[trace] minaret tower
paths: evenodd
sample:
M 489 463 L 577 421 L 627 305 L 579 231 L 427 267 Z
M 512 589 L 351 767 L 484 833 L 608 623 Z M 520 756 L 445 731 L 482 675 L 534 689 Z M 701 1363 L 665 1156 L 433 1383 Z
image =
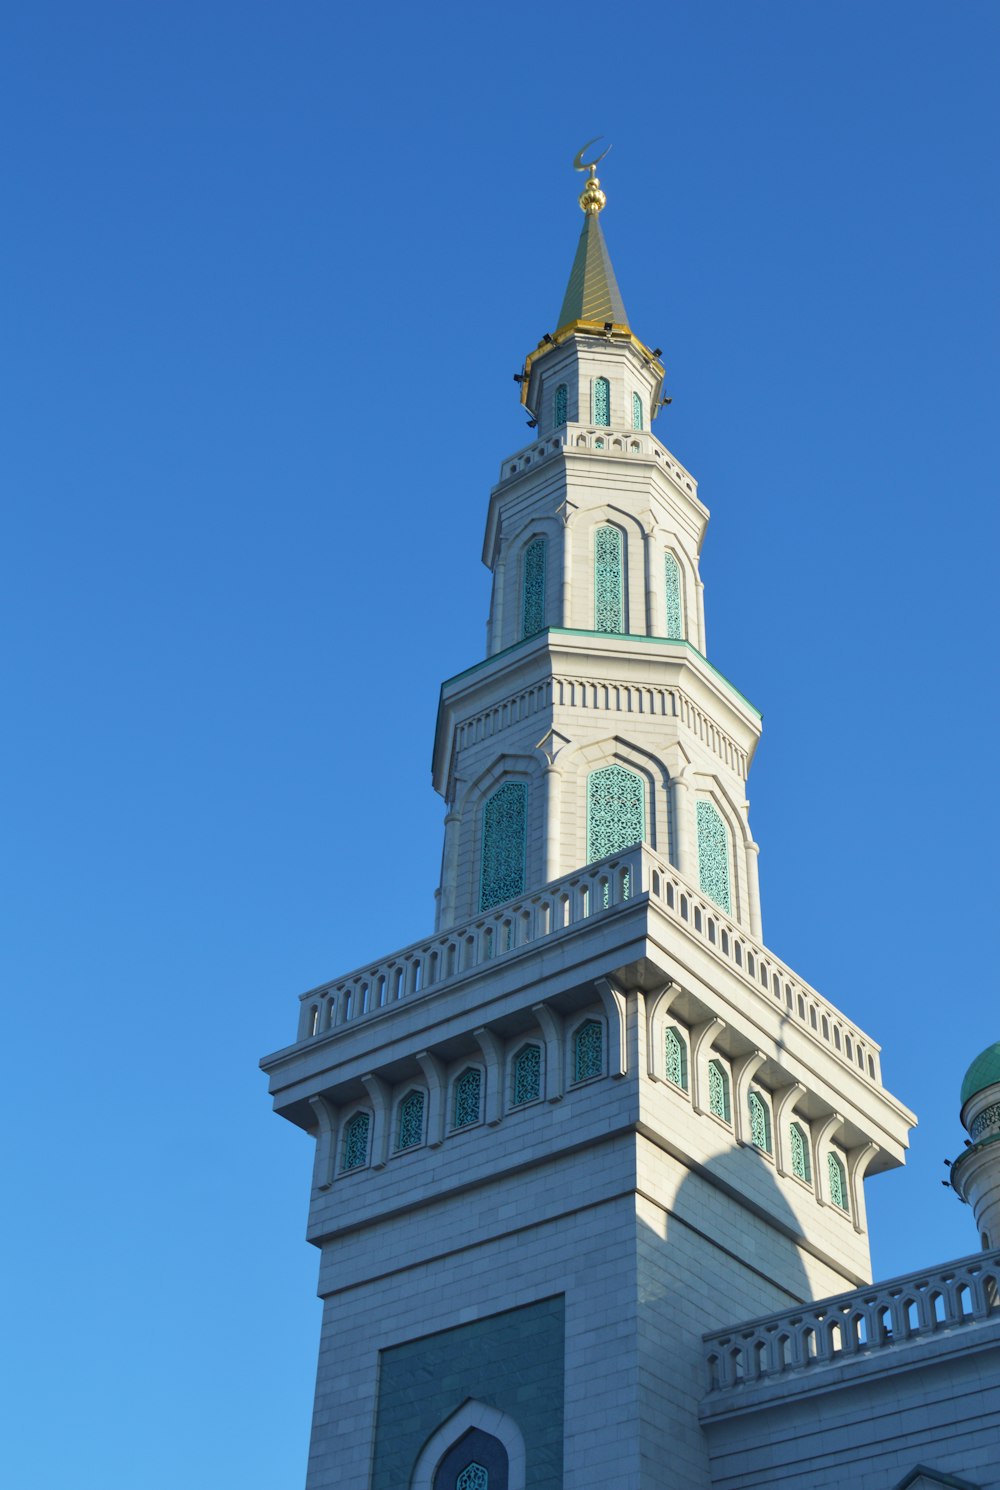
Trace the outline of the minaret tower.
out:
M 493 577 L 486 657 L 443 685 L 434 749 L 433 782 L 448 804 L 435 932 L 303 995 L 296 1042 L 264 1060 L 277 1110 L 317 1140 L 308 1237 L 321 1251 L 319 1290 L 324 1308 L 308 1486 L 315 1490 L 707 1490 L 711 1482 L 697 1407 L 707 1389 L 701 1335 L 870 1280 L 862 1179 L 902 1162 L 912 1115 L 882 1088 L 877 1044 L 764 946 L 745 780 L 761 728 L 759 714 L 707 659 L 699 555 L 708 518 L 693 477 L 650 431 L 661 400 L 664 366 L 631 329 L 600 225 L 605 199 L 593 165 L 580 200 L 585 219 L 557 326 L 526 359 L 519 383 L 537 438 L 504 461 L 489 502 L 483 558 Z

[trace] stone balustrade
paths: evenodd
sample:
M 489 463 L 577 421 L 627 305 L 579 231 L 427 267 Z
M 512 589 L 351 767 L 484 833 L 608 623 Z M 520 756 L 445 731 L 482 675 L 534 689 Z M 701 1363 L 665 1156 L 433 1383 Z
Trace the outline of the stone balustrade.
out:
M 501 470 L 501 484 L 551 458 L 552 454 L 563 449 L 590 451 L 604 455 L 652 457 L 685 490 L 695 496 L 697 488 L 693 477 L 650 432 L 588 425 L 564 425 L 552 434 L 517 452 L 503 463 Z
M 413 998 L 467 976 L 486 963 L 511 956 L 582 921 L 612 913 L 621 905 L 643 898 L 652 903 L 686 935 L 692 937 L 726 963 L 757 995 L 780 1007 L 782 1015 L 805 1027 L 837 1057 L 872 1083 L 880 1085 L 878 1047 L 817 992 L 742 930 L 647 846 L 637 845 L 445 930 L 301 995 L 299 1040 L 321 1036 L 405 998 Z
M 806 1027 L 838 1057 L 871 1082 L 881 1085 L 879 1047 L 811 986 L 798 977 L 775 956 L 750 938 L 713 904 L 691 888 L 672 866 L 664 863 L 646 850 L 648 863 L 643 885 L 654 902 L 674 921 L 708 945 L 760 993 L 782 1007 L 782 1012 L 797 1023 Z
M 606 914 L 638 894 L 647 849 L 637 847 L 589 866 L 528 894 L 479 914 L 468 921 L 394 953 L 380 961 L 301 995 L 300 1040 L 329 1032 L 358 1017 L 372 1013 L 403 998 L 412 998 L 468 975 L 482 965 L 507 956 L 579 922 Z
M 909 1340 L 983 1320 L 999 1309 L 998 1286 L 1000 1275 L 999 1249 L 967 1257 L 924 1272 L 917 1272 L 739 1325 L 734 1329 L 713 1332 L 704 1336 L 711 1394 L 726 1392 L 796 1371 L 899 1346 Z

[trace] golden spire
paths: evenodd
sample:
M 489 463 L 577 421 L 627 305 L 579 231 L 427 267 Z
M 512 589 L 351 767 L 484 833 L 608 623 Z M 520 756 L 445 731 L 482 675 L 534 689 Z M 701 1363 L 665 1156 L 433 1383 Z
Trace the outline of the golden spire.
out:
M 574 169 L 581 171 L 587 170 L 590 174 L 579 199 L 580 208 L 589 216 L 599 214 L 606 204 L 606 196 L 596 175 L 596 167 L 605 157 L 612 147 L 610 145 L 589 164 L 582 159 L 586 151 L 602 137 L 595 137 L 581 148 L 574 161 Z

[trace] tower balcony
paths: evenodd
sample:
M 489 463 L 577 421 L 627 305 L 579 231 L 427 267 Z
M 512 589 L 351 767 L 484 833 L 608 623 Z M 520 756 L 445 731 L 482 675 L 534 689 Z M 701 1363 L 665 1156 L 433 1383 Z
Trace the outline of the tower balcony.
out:
M 646 909 L 665 919 L 675 933 L 727 967 L 768 1011 L 799 1026 L 846 1067 L 874 1086 L 881 1086 L 879 1045 L 772 953 L 751 938 L 670 865 L 643 844 L 607 858 L 301 994 L 298 1039 L 301 1043 L 336 1037 L 348 1025 L 380 1015 L 401 1001 L 426 998 L 476 977 L 485 965 L 511 964 L 586 928 L 606 927 L 620 911 Z
M 828 1388 L 837 1368 L 865 1358 L 873 1375 L 889 1370 L 887 1352 L 894 1358 L 905 1356 L 910 1343 L 945 1336 L 952 1352 L 970 1349 L 971 1338 L 953 1332 L 992 1321 L 991 1343 L 1000 1339 L 1000 1249 L 958 1259 L 939 1267 L 904 1275 L 704 1335 L 709 1394 L 702 1407 L 703 1419 L 724 1415 L 738 1406 L 757 1406 L 789 1393 Z M 915 1355 L 915 1364 L 925 1367 L 929 1353 L 924 1348 Z M 856 1365 L 850 1381 L 858 1379 Z M 809 1371 L 808 1387 L 802 1378 Z
M 316 1124 L 309 1102 L 318 1094 L 335 1094 L 377 1067 L 391 1071 L 423 1049 L 448 1048 L 475 1028 L 511 1029 L 531 1010 L 546 1002 L 565 1013 L 592 1000 L 598 980 L 610 980 L 626 995 L 644 998 L 651 1029 L 657 996 L 671 986 L 690 1026 L 713 1021 L 726 1030 L 734 1055 L 758 1052 L 774 1089 L 807 1091 L 818 1115 L 836 1114 L 850 1147 L 869 1147 L 868 1173 L 901 1164 L 912 1115 L 882 1087 L 878 1044 L 645 844 L 636 845 L 302 993 L 296 1043 L 264 1059 L 277 1110 L 308 1131 Z M 637 1052 L 623 1023 L 619 1036 L 609 1031 L 611 1075 L 636 1075 Z

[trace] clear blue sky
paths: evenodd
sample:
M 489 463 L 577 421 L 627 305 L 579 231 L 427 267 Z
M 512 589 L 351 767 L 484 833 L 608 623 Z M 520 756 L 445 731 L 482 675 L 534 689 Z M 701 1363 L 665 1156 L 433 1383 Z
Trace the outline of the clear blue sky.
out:
M 439 680 L 480 659 L 489 588 L 479 555 L 488 492 L 502 457 L 529 439 L 511 375 L 557 314 L 580 226 L 571 156 L 593 134 L 613 139 L 603 223 L 633 327 L 665 355 L 674 402 L 656 432 L 696 474 L 713 515 L 704 556 L 711 659 L 764 711 L 765 735 L 750 782 L 768 944 L 883 1043 L 886 1083 L 921 1115 L 908 1169 L 868 1187 L 875 1268 L 883 1276 L 975 1249 L 972 1215 L 937 1183 L 961 1143 L 956 1096 L 964 1065 L 999 1032 L 996 985 L 997 115 L 1000 8 L 991 3 L 669 3 L 647 8 L 198 3 L 7 5 L 0 30 L 3 586 L 7 639 L 4 809 L 8 1322 L 17 1341 L 3 1398 L 15 1428 L 5 1467 L 18 1490 L 273 1490 L 302 1483 L 318 1328 L 315 1253 L 303 1242 L 311 1143 L 271 1115 L 257 1058 L 292 1039 L 298 991 L 418 937 L 431 928 L 443 815 L 428 774 Z

